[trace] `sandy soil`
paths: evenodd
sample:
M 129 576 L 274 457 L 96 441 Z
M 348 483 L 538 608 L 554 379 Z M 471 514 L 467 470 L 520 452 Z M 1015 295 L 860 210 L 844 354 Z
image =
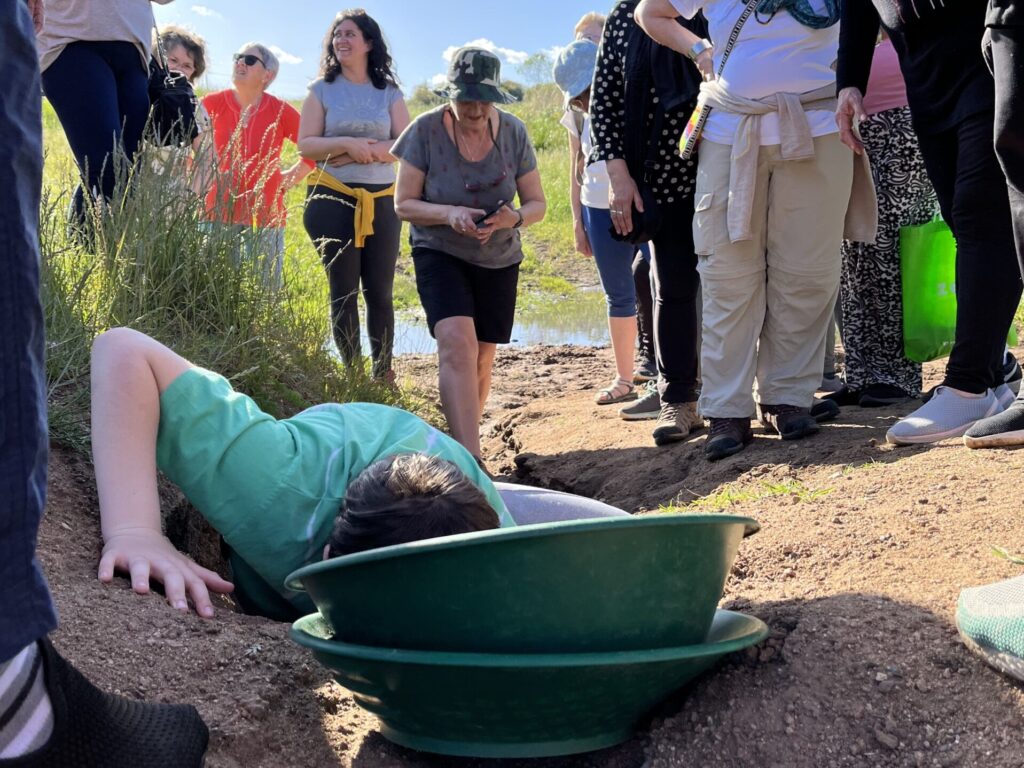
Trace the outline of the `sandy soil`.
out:
M 713 465 L 701 458 L 702 437 L 659 449 L 650 440 L 651 422 L 627 423 L 592 403 L 593 390 L 611 376 L 608 350 L 556 347 L 502 350 L 496 367 L 495 391 L 485 417 L 485 452 L 491 471 L 513 481 L 577 492 L 641 513 L 668 503 L 691 503 L 757 517 L 764 529 L 743 543 L 722 606 L 752 613 L 769 623 L 772 635 L 759 647 L 734 656 L 660 708 L 627 744 L 588 755 L 530 762 L 458 760 L 418 754 L 387 743 L 372 718 L 302 650 L 287 640 L 287 626 L 234 613 L 226 603 L 213 621 L 177 615 L 158 596 L 138 597 L 121 581 L 107 587 L 94 580 L 100 546 L 95 491 L 88 462 L 58 447 L 52 454 L 50 500 L 38 547 L 62 616 L 56 645 L 98 683 L 132 697 L 195 703 L 211 728 L 210 768 L 245 766 L 535 766 L 539 768 L 659 768 L 671 766 L 1024 766 L 1024 687 L 988 669 L 961 646 L 951 619 L 961 587 L 1009 577 L 1021 569 L 991 554 L 992 545 L 1024 551 L 1020 498 L 1024 453 L 1013 451 L 970 452 L 954 441 L 927 448 L 892 449 L 884 444 L 884 430 L 913 404 L 882 410 L 848 409 L 817 436 L 791 444 L 760 435 L 744 453 Z M 180 539 L 207 563 L 218 558 L 204 533 L 175 524 Z M 403 374 L 431 387 L 435 373 L 431 358 L 402 358 Z M 166 513 L 180 520 L 180 498 L 167 491 Z

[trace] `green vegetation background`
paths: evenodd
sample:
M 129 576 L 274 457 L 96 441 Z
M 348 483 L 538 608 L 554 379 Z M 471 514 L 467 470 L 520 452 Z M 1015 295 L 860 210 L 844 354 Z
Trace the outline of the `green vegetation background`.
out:
M 258 269 L 240 269 L 230 260 L 231 243 L 225 238 L 203 234 L 198 204 L 168 192 L 168 180 L 151 172 L 145 162 L 131 180 L 132 192 L 119 207 L 96 210 L 97 232 L 92 248 L 85 249 L 66 233 L 67 208 L 78 174 L 59 123 L 49 105 L 44 103 L 45 174 L 41 215 L 42 277 L 47 326 L 52 437 L 84 448 L 88 438 L 88 354 L 92 339 L 107 328 L 125 325 L 147 332 L 197 363 L 224 372 L 234 383 L 272 413 L 285 416 L 317 402 L 365 400 L 398 404 L 437 422 L 441 420 L 432 402 L 406 385 L 396 391 L 370 381 L 366 368 L 347 368 L 340 363 L 329 340 L 328 293 L 321 263 L 301 224 L 305 185 L 289 192 L 284 289 L 275 293 L 264 286 Z M 524 232 L 524 259 L 520 289 L 520 313 L 556 305 L 566 296 L 579 296 L 574 284 L 597 282 L 591 261 L 574 254 L 569 203 L 566 134 L 558 124 L 562 99 L 552 84 L 529 88 L 522 102 L 507 109 L 525 121 L 535 146 L 548 204 L 547 219 Z M 404 234 L 394 297 L 400 311 L 419 309 L 407 239 Z M 409 103 L 414 116 L 433 106 L 428 92 L 419 89 Z M 293 162 L 296 152 L 289 144 L 284 162 Z M 596 291 L 584 300 L 601 302 Z

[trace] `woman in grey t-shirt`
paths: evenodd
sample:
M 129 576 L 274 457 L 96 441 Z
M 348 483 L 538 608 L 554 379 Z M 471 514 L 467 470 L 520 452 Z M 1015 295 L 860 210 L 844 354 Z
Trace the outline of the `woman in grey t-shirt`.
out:
M 541 220 L 547 209 L 535 155 L 523 122 L 493 105 L 515 100 L 500 87 L 500 62 L 493 53 L 477 48 L 462 48 L 453 55 L 446 88 L 440 91 L 450 103 L 419 116 L 396 142 L 391 152 L 400 159 L 395 206 L 399 217 L 411 223 L 411 243 L 418 291 L 426 313 L 428 325 L 438 344 L 440 400 L 452 435 L 479 459 L 480 447 L 478 424 L 489 392 L 491 372 L 497 344 L 509 342 L 513 322 L 519 263 L 523 257 L 518 229 Z M 517 195 L 521 207 L 512 207 Z
M 395 379 L 390 363 L 394 330 L 393 283 L 398 254 L 401 224 L 394 212 L 393 198 L 395 175 L 391 144 L 409 123 L 409 113 L 393 72 L 391 58 L 378 24 L 362 10 L 344 11 L 334 19 L 327 36 L 319 79 L 312 84 L 302 109 L 298 147 L 303 157 L 318 161 L 318 169 L 311 174 L 303 224 L 322 258 L 328 276 L 334 339 L 345 364 L 362 367 L 357 296 L 361 285 L 365 302 L 374 378 L 390 383 Z

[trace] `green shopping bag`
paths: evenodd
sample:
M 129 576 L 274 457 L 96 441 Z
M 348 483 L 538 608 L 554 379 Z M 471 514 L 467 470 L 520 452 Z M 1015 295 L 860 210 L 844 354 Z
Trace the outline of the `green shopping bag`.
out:
M 956 286 L 956 242 L 947 224 L 938 217 L 926 223 L 900 228 L 900 259 L 902 279 L 904 353 L 908 359 L 918 362 L 925 362 L 949 355 L 954 343 L 957 313 Z M 1017 344 L 1016 329 L 1011 325 L 1008 342 L 1012 347 Z

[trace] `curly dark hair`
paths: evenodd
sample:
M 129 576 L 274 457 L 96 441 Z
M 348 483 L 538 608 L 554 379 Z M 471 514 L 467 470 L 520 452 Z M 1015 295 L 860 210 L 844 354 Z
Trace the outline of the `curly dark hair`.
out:
M 320 76 L 328 83 L 332 83 L 341 72 L 341 66 L 334 52 L 333 45 L 334 32 L 343 21 L 350 20 L 359 28 L 365 40 L 371 44 L 368 56 L 368 74 L 374 87 L 383 90 L 388 85 L 399 87 L 399 81 L 393 70 L 393 61 L 378 23 L 361 8 L 355 8 L 341 11 L 331 23 L 324 41 L 324 50 L 320 67 Z

